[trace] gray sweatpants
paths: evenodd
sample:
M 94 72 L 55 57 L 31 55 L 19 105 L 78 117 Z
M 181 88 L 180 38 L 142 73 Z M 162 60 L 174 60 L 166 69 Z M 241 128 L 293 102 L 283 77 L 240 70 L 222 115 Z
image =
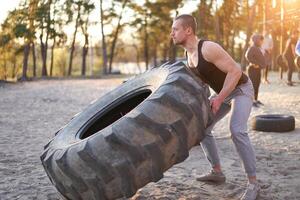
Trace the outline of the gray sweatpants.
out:
M 256 176 L 256 165 L 255 154 L 247 132 L 247 123 L 251 110 L 253 102 L 253 97 L 254 89 L 249 78 L 248 82 L 239 86 L 227 97 L 214 117 L 213 123 L 206 129 L 206 136 L 201 143 L 202 148 L 206 156 L 212 167 L 221 163 L 220 162 L 215 139 L 211 132 L 215 124 L 221 119 L 229 112 L 232 106 L 232 112 L 230 120 L 230 127 L 231 137 L 238 153 L 243 163 L 246 172 L 248 176 Z

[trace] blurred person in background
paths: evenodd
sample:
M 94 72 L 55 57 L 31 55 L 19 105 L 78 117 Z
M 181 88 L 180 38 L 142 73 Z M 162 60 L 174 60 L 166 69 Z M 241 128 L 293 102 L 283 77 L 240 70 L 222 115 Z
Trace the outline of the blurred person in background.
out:
M 298 78 L 300 81 L 300 33 L 298 39 L 295 49 L 295 52 L 296 56 L 295 60 L 295 64 L 298 69 Z
M 285 58 L 287 62 L 288 69 L 287 76 L 287 85 L 292 86 L 293 86 L 292 78 L 292 74 L 295 68 L 295 65 L 294 60 L 296 56 L 296 54 L 295 49 L 298 37 L 298 30 L 293 30 L 290 34 L 290 36 L 286 43 L 285 49 L 284 50 L 283 55 Z
M 259 107 L 259 105 L 263 105 L 263 103 L 258 100 L 258 96 L 259 88 L 261 80 L 261 70 L 265 68 L 266 66 L 265 58 L 263 54 L 262 46 L 264 39 L 264 37 L 260 34 L 256 33 L 252 35 L 251 40 L 252 44 L 251 45 L 248 49 L 245 56 L 249 64 L 247 67 L 247 72 L 249 77 L 253 84 L 254 90 L 254 99 L 253 106 L 255 107 Z

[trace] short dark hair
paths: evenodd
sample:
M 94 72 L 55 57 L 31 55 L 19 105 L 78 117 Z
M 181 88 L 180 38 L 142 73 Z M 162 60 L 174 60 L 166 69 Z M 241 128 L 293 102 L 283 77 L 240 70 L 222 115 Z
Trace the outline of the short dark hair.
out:
M 186 27 L 191 27 L 194 34 L 196 34 L 197 24 L 196 19 L 191 15 L 185 14 L 183 14 L 178 16 L 173 20 L 176 21 L 174 20 L 179 20 L 179 19 L 183 21 L 183 26 Z

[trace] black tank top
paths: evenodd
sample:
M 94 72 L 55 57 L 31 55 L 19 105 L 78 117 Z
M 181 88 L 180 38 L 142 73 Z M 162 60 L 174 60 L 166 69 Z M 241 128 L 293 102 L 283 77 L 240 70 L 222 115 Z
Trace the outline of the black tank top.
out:
M 192 68 L 192 72 L 193 70 L 197 76 L 198 75 L 200 79 L 206 83 L 217 93 L 219 93 L 223 87 L 226 76 L 227 75 L 212 63 L 205 60 L 203 56 L 201 51 L 203 44 L 205 40 L 200 40 L 198 43 L 198 64 L 194 70 Z M 247 78 L 246 74 L 242 73 L 242 75 L 238 82 L 237 86 L 241 84 L 246 83 L 248 80 L 248 76 Z M 187 58 L 187 53 L 186 56 Z

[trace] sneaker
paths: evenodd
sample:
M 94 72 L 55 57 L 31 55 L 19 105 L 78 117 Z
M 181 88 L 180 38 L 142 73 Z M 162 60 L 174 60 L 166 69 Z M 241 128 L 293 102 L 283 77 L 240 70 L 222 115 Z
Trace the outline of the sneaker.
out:
M 255 200 L 258 196 L 260 190 L 260 186 L 259 186 L 258 182 L 254 183 L 248 183 L 247 188 L 245 192 L 241 198 L 241 200 Z
M 200 181 L 204 182 L 208 181 L 212 182 L 219 183 L 225 182 L 226 178 L 224 174 L 221 172 L 216 172 L 213 170 L 212 169 L 209 173 L 202 175 L 195 180 Z
M 261 101 L 257 100 L 256 103 L 260 105 L 264 105 Z

